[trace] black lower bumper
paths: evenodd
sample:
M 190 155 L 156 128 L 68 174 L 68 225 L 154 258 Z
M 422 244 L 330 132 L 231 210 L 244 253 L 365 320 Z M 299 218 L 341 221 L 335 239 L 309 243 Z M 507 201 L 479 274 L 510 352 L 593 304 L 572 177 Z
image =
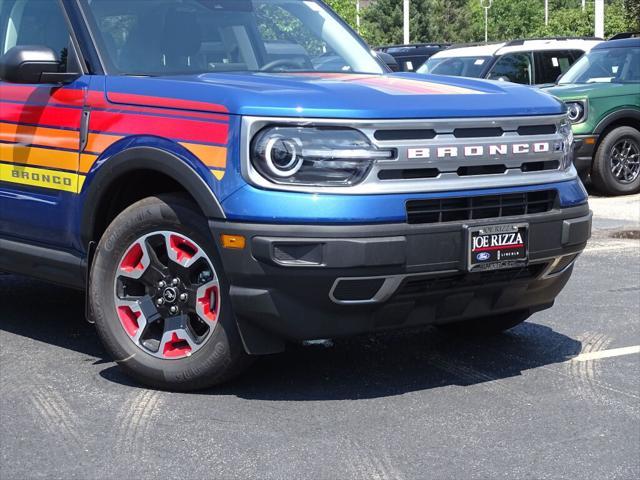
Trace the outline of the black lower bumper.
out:
M 591 215 L 586 205 L 534 215 L 486 220 L 422 225 L 397 224 L 392 225 L 343 226 L 275 225 L 233 223 L 212 221 L 209 225 L 217 240 L 221 234 L 242 235 L 248 239 L 244 249 L 220 249 L 226 276 L 230 284 L 230 296 L 245 345 L 250 353 L 269 353 L 282 350 L 285 340 L 297 341 L 341 336 L 392 328 L 447 322 L 505 312 L 528 309 L 534 311 L 549 307 L 570 277 L 574 258 L 584 249 L 591 232 Z M 529 223 L 529 265 L 511 269 L 474 273 L 467 272 L 466 229 L 475 225 L 519 223 Z
M 579 174 L 583 177 L 590 172 L 597 143 L 598 137 L 597 135 L 582 135 L 578 136 L 575 136 L 574 143 L 574 164 Z

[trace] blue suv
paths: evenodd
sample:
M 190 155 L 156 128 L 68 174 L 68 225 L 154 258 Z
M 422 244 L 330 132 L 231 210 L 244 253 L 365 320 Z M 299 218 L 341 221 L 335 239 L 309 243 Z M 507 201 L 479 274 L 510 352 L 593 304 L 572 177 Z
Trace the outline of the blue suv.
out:
M 584 248 L 592 228 L 587 196 L 571 162 L 572 135 L 564 104 L 545 93 L 517 85 L 470 79 L 390 73 L 369 48 L 322 2 L 309 0 L 0 0 L 0 270 L 19 273 L 86 290 L 88 316 L 109 353 L 129 375 L 150 386 L 180 390 L 206 388 L 240 373 L 253 356 L 281 352 L 287 343 L 429 324 L 465 331 L 499 331 L 515 326 L 536 311 L 550 307 L 570 277 L 574 261 Z

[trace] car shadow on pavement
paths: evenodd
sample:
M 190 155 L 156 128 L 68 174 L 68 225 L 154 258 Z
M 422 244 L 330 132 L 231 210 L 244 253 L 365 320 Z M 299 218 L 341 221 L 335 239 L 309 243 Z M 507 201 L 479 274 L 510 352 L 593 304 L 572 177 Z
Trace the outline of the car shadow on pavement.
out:
M 499 380 L 520 375 L 525 371 L 566 361 L 581 351 L 582 343 L 537 322 L 535 316 L 531 320 L 506 333 L 490 337 L 459 337 L 432 327 L 360 336 L 336 341 L 332 348 L 291 346 L 285 353 L 261 358 L 242 376 L 224 385 L 194 394 L 199 395 L 233 395 L 241 398 L 271 401 L 309 401 L 378 398 L 453 385 L 466 386 Z M 90 355 L 105 365 L 99 374 L 108 381 L 132 388 L 141 388 L 118 369 L 107 357 L 92 327 L 84 319 L 83 295 L 77 292 L 17 277 L 8 282 L 0 279 L 0 302 L 3 306 L 0 318 L 0 330 Z

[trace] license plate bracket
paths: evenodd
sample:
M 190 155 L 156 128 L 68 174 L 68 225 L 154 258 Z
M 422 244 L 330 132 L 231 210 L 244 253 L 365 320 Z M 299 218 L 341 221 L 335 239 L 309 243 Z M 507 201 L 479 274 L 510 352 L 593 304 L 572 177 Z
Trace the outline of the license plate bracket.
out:
M 468 227 L 468 240 L 467 244 L 468 256 L 468 271 L 474 271 L 497 270 L 525 266 L 528 261 L 528 240 L 529 226 L 526 222 L 516 224 L 508 224 Z

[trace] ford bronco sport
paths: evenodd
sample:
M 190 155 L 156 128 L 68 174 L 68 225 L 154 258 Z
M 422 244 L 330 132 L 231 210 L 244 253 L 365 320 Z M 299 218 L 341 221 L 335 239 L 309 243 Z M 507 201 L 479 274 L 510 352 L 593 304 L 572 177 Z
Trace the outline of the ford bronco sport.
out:
M 523 86 L 470 79 L 389 74 L 362 40 L 321 2 L 308 0 L 0 0 L 0 269 L 87 290 L 87 312 L 108 352 L 129 375 L 150 386 L 180 390 L 203 388 L 224 381 L 242 370 L 253 356 L 283 351 L 287 343 L 429 324 L 489 332 L 512 328 L 536 311 L 550 307 L 570 277 L 575 260 L 589 239 L 591 222 L 587 196 L 571 162 L 572 135 L 564 104 L 549 95 Z
M 559 80 L 559 85 L 547 91 L 566 102 L 575 137 L 575 165 L 581 175 L 591 177 L 593 184 L 600 192 L 610 195 L 632 194 L 640 192 L 640 38 L 628 38 L 603 42 L 582 58 Z

